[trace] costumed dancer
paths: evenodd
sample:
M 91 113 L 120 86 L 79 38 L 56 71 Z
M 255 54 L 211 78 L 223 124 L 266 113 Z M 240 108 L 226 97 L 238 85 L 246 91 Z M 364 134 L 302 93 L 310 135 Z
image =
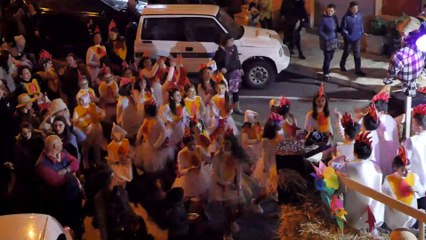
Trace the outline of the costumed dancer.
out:
M 182 140 L 184 135 L 185 127 L 189 126 L 190 117 L 186 108 L 180 92 L 178 89 L 173 89 L 168 93 L 169 97 L 168 104 L 163 104 L 160 108 L 159 115 L 166 124 L 168 129 L 170 132 L 170 147 L 176 147 Z
M 410 159 L 412 172 L 418 175 L 422 186 L 426 186 L 426 123 L 426 104 L 422 104 L 415 107 L 412 112 L 413 117 L 412 120 L 412 128 L 415 133 L 415 135 L 407 139 L 404 143 L 407 153 L 407 158 Z M 426 198 L 423 197 L 418 200 L 418 207 L 422 209 L 426 209 Z
M 340 113 L 337 113 L 338 117 L 337 116 L 338 122 L 338 127 L 340 130 L 343 137 L 343 142 L 338 142 L 336 148 L 336 156 L 340 156 L 343 155 L 347 161 L 349 161 L 355 158 L 353 154 L 354 148 L 354 144 L 356 136 L 358 135 L 361 130 L 361 125 L 353 120 L 351 114 L 345 112 L 343 116 L 342 117 Z
M 168 159 L 173 159 L 174 155 L 174 149 L 169 146 L 169 136 L 164 122 L 157 114 L 157 104 L 153 97 L 144 103 L 145 119 L 137 134 L 136 147 L 136 154 L 135 165 L 140 168 L 143 168 L 145 172 L 152 173 L 164 170 Z
M 260 205 L 260 201 L 269 195 L 276 193 L 277 189 L 277 179 L 278 181 L 277 172 L 275 154 L 276 149 L 278 144 L 277 133 L 281 128 L 283 121 L 284 120 L 282 116 L 276 113 L 270 113 L 268 120 L 265 125 L 262 136 L 261 149 L 261 156 L 255 167 L 255 169 L 253 172 L 252 177 L 256 182 L 260 188 L 260 193 L 258 197 L 252 200 L 253 205 L 256 212 L 262 214 L 263 210 Z
M 375 163 L 379 166 L 381 166 L 380 161 L 381 161 L 380 150 L 381 146 L 379 142 L 379 138 L 377 130 L 380 125 L 380 120 L 379 120 L 377 111 L 375 107 L 374 103 L 371 103 L 368 109 L 368 113 L 363 117 L 361 130 L 364 131 L 369 131 L 372 142 L 371 146 L 372 150 L 371 157 L 370 155 L 369 160 L 375 161 Z
M 328 104 L 328 100 L 324 92 L 324 87 L 322 83 L 319 90 L 315 95 L 312 102 L 313 105 L 312 110 L 307 113 L 305 119 L 305 130 L 310 131 L 315 129 L 323 133 L 330 134 L 332 137 L 333 131 L 330 116 Z
M 52 55 L 48 52 L 44 50 L 42 50 L 39 55 L 39 62 L 42 69 L 41 71 L 36 72 L 35 76 L 39 76 L 43 83 L 43 87 L 42 88 L 46 90 L 47 95 L 50 100 L 53 100 L 57 98 L 60 98 L 60 90 L 61 88 L 59 78 L 53 66 L 52 61 Z
M 192 118 L 196 117 L 201 120 L 203 115 L 204 117 L 205 108 L 204 103 L 201 98 L 200 96 L 196 95 L 196 90 L 195 85 L 191 84 L 190 84 L 186 91 L 186 96 L 184 99 L 184 103 L 189 115 Z
M 384 212 L 385 208 L 383 204 L 375 200 L 349 188 L 345 192 L 345 187 L 341 185 L 341 188 L 344 192 L 344 208 L 348 213 L 346 217 L 348 224 L 355 229 L 362 230 L 372 231 L 376 232 L 376 228 L 380 227 L 383 223 L 384 219 Z M 379 167 L 372 161 L 368 160 L 372 152 L 372 140 L 369 136 L 370 132 L 361 132 L 356 138 L 354 145 L 354 153 L 355 159 L 347 163 L 343 169 L 349 178 L 365 186 L 380 192 L 382 191 L 382 182 L 383 176 Z
M 114 20 L 111 20 L 111 21 L 108 28 L 109 28 L 109 38 L 106 44 L 105 45 L 107 51 L 107 55 L 110 62 L 110 66 L 113 71 L 115 75 L 121 75 L 122 65 L 126 58 L 127 50 L 126 41 L 123 37 L 119 36 L 119 31 Z
M 206 104 L 204 114 L 203 116 L 200 116 L 206 126 L 210 126 L 211 124 L 211 110 L 210 105 L 211 99 L 216 93 L 216 84 L 214 80 L 210 77 L 212 73 L 212 69 L 206 65 L 204 64 L 200 66 L 199 74 L 201 80 L 197 88 L 198 95 L 200 96 L 202 101 Z
M 169 99 L 169 95 L 170 90 L 174 88 L 178 89 L 182 96 L 185 94 L 185 90 L 190 84 L 189 78 L 187 76 L 187 72 L 183 65 L 183 59 L 181 54 L 178 54 L 176 59 L 170 59 L 170 66 L 168 71 L 167 78 L 162 87 L 163 104 L 168 103 Z
M 30 67 L 24 65 L 19 67 L 18 70 L 20 81 L 20 85 L 17 90 L 17 94 L 23 93 L 27 93 L 30 97 L 34 97 L 37 99 L 41 99 L 42 95 L 40 84 L 38 79 L 32 76 L 31 70 Z
M 210 149 L 211 141 L 210 137 L 206 131 L 205 129 L 205 125 L 196 117 L 198 116 L 194 116 L 189 122 L 189 128 L 190 132 L 194 135 L 195 139 L 197 145 L 202 147 L 204 151 L 208 152 L 206 153 L 211 153 Z
M 188 130 L 185 135 L 183 139 L 183 144 L 186 146 L 181 150 L 180 150 L 177 157 L 178 175 L 172 187 L 182 187 L 184 191 L 184 196 L 187 198 L 197 198 L 201 200 L 206 200 L 209 186 L 210 186 L 211 170 L 206 163 L 210 162 L 210 158 L 201 146 L 196 145 L 196 140 L 194 136 Z
M 89 152 L 90 148 L 93 148 L 94 156 L 94 163 L 97 165 L 101 164 L 100 148 L 103 142 L 103 134 L 102 127 L 100 122 L 105 116 L 105 111 L 97 106 L 95 103 L 91 102 L 91 98 L 89 93 L 85 92 L 76 96 L 78 102 L 78 106 L 74 110 L 73 121 L 73 125 L 82 130 L 86 134 L 87 138 L 83 146 L 82 152 L 83 162 L 83 167 L 87 169 L 90 163 L 89 160 Z
M 122 173 L 124 173 L 129 182 L 133 179 L 132 162 L 135 158 L 135 154 L 132 148 L 128 139 L 126 138 L 127 132 L 118 125 L 114 123 L 112 128 L 111 135 L 112 141 L 107 145 L 107 149 L 108 155 L 106 159 L 109 166 L 121 168 Z
M 259 114 L 251 110 L 246 110 L 244 117 L 244 124 L 242 128 L 241 135 L 242 142 L 241 142 L 244 149 L 249 157 L 251 164 L 255 164 L 260 157 L 261 141 L 261 134 L 262 128 L 257 118 Z
M 120 96 L 118 100 L 116 111 L 116 120 L 118 124 L 126 131 L 128 135 L 127 135 L 131 142 L 133 142 L 135 138 L 139 128 L 143 121 L 140 112 L 139 114 L 140 107 L 137 106 L 142 104 L 141 99 L 133 95 L 132 90 L 132 80 L 129 78 L 121 78 L 120 83 L 119 94 Z
M 379 141 L 380 149 L 380 167 L 382 171 L 385 176 L 390 174 L 393 172 L 392 167 L 392 162 L 398 150 L 399 142 L 398 128 L 395 119 L 388 114 L 387 115 L 388 103 L 390 97 L 389 93 L 385 91 L 382 91 L 373 97 L 372 102 L 374 103 L 378 113 L 380 124 L 376 131 L 377 131 Z
M 89 81 L 88 81 L 86 76 L 80 73 L 80 71 L 78 71 L 78 78 L 80 90 L 79 91 L 77 94 L 82 95 L 86 93 L 88 93 L 90 96 L 91 102 L 99 102 L 99 100 L 96 95 L 94 91 L 90 86 L 89 88 Z
M 115 114 L 116 116 L 116 109 L 117 101 L 119 97 L 118 91 L 119 91 L 117 83 L 115 77 L 111 73 L 109 68 L 104 64 L 101 69 L 99 73 L 100 84 L 98 90 L 100 97 L 100 101 L 101 107 L 105 110 L 106 114 L 105 121 L 106 122 L 111 124 L 116 119 Z
M 139 72 L 140 79 L 144 79 L 147 81 L 148 85 L 152 87 L 152 92 L 154 95 L 156 100 L 160 107 L 163 103 L 162 88 L 161 84 L 163 79 L 162 79 L 166 72 L 165 57 L 159 57 L 154 65 L 152 65 L 152 60 L 148 57 L 143 57 L 140 62 L 139 67 L 140 71 Z
M 94 45 L 88 48 L 87 52 L 86 53 L 86 63 L 88 74 L 89 72 L 91 82 L 91 86 L 94 87 L 98 86 L 98 82 L 97 84 L 96 80 L 98 77 L 101 66 L 101 60 L 108 55 L 105 46 L 101 45 L 102 37 L 98 26 L 96 29 L 94 33 L 93 34 L 93 39 Z
M 225 129 L 230 128 L 233 130 L 234 135 L 238 135 L 238 130 L 234 120 L 231 115 L 233 110 L 232 104 L 230 102 L 229 96 L 226 90 L 226 83 L 222 81 L 217 86 L 217 94 L 212 97 L 211 102 L 212 113 L 213 115 L 212 119 L 212 123 L 208 131 L 213 132 L 215 128 L 219 127 L 219 119 L 223 119 L 225 123 Z
M 402 145 L 399 149 L 398 155 L 394 159 L 392 165 L 396 172 L 386 176 L 385 180 L 382 187 L 383 192 L 395 199 L 417 209 L 417 199 L 425 195 L 425 188 L 420 184 L 419 176 L 411 171 L 410 166 L 410 162 L 406 154 L 405 148 Z M 416 219 L 392 208 L 386 205 L 385 212 L 385 223 L 390 229 L 405 228 L 411 228 L 416 223 Z
M 241 146 L 239 146 L 238 141 L 234 135 L 232 129 L 228 128 L 223 137 L 221 147 L 215 155 L 212 162 L 212 179 L 210 196 L 210 200 L 214 202 L 219 202 L 221 206 L 225 206 L 225 220 L 224 239 L 232 239 L 232 233 L 240 231 L 236 220 L 241 212 L 240 209 L 244 199 L 242 188 L 242 170 L 240 162 L 243 161 L 246 156 L 244 151 Z
M 296 133 L 300 128 L 297 127 L 297 122 L 294 116 L 290 111 L 290 101 L 286 98 L 283 95 L 278 103 L 278 106 L 277 113 L 279 113 L 284 119 L 282 127 L 283 133 L 285 138 L 290 139 L 292 139 L 296 137 Z

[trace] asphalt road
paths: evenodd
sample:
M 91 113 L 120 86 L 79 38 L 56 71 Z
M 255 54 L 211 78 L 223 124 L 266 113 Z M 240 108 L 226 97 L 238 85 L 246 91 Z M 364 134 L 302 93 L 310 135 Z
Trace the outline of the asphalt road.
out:
M 303 128 L 305 114 L 312 109 L 312 98 L 318 90 L 321 83 L 324 83 L 325 94 L 330 98 L 329 106 L 331 114 L 336 107 L 342 113 L 346 111 L 350 113 L 354 113 L 354 108 L 359 107 L 366 106 L 369 100 L 374 96 L 374 92 L 369 92 L 339 85 L 327 82 L 320 81 L 316 79 L 307 78 L 301 75 L 290 73 L 284 71 L 279 74 L 277 80 L 269 85 L 266 89 L 260 90 L 254 90 L 243 87 L 240 92 L 240 102 L 242 110 L 250 109 L 259 113 L 259 119 L 262 124 L 266 121 L 269 110 L 268 103 L 271 98 L 276 97 L 284 96 L 290 99 L 291 105 L 291 111 L 295 116 L 299 126 Z M 243 123 L 243 116 L 233 114 L 238 125 Z M 332 116 L 332 122 L 335 122 L 334 116 Z

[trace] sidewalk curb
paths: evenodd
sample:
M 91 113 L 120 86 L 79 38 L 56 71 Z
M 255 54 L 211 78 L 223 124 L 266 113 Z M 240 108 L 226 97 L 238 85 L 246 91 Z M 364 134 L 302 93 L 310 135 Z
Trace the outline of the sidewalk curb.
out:
M 333 77 L 328 81 L 324 81 L 322 78 L 322 74 L 316 72 L 299 65 L 295 63 L 290 63 L 290 64 L 287 69 L 283 70 L 294 74 L 295 74 L 303 76 L 317 80 L 331 83 L 347 87 L 355 88 L 356 89 L 366 91 L 375 92 L 375 90 L 370 87 L 363 84 L 356 83 L 346 80 L 334 77 Z

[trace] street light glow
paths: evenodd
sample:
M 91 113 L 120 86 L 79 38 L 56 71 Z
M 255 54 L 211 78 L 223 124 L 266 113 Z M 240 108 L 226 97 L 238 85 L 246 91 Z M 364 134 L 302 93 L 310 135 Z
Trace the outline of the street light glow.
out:
M 416 45 L 420 51 L 425 52 L 426 52 L 426 35 L 423 35 L 419 37 L 416 41 Z

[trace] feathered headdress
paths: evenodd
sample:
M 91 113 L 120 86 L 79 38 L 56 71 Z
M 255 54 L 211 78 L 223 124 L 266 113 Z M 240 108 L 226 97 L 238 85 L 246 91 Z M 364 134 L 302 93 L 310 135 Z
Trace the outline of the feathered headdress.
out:
M 364 131 L 360 133 L 356 136 L 355 142 L 362 143 L 364 143 L 370 147 L 371 147 L 372 141 L 370 135 L 369 137 L 370 132 Z
M 318 96 L 320 97 L 324 96 L 324 86 L 322 82 L 318 91 Z
M 368 116 L 369 114 L 371 118 L 372 118 L 377 124 L 378 120 L 377 110 L 374 103 L 371 103 L 368 109 Z
M 419 115 L 426 115 L 426 104 L 421 104 L 413 108 L 413 114 L 414 116 Z
M 130 84 L 132 83 L 132 79 L 131 78 L 127 78 L 123 77 L 120 79 L 120 87 L 122 87 L 126 85 L 126 84 Z
M 286 97 L 282 96 L 280 100 L 279 105 L 280 107 L 285 106 L 290 106 L 290 102 Z
M 372 102 L 373 102 L 376 103 L 374 102 L 381 101 L 388 102 L 390 97 L 389 93 L 385 91 L 382 91 L 377 94 L 372 98 Z
M 112 31 L 116 29 L 117 27 L 115 21 L 112 19 L 109 24 L 109 28 L 108 26 L 109 31 Z
M 277 113 L 273 112 L 271 112 L 268 117 L 268 120 L 278 122 L 283 120 L 283 116 Z
M 50 61 L 52 60 L 52 56 L 48 51 L 44 50 L 42 50 L 39 54 L 39 58 L 41 62 L 46 61 Z
M 341 121 L 341 125 L 344 127 L 350 124 L 350 125 L 354 125 L 354 120 L 352 118 L 351 114 L 347 112 L 345 112 L 342 117 Z
M 199 69 L 199 71 L 201 71 L 208 68 L 207 64 L 200 64 Z
M 410 163 L 409 159 L 408 161 L 406 150 L 404 146 L 399 146 L 398 152 L 398 156 L 401 158 L 402 162 L 404 165 L 405 166 L 409 165 Z

